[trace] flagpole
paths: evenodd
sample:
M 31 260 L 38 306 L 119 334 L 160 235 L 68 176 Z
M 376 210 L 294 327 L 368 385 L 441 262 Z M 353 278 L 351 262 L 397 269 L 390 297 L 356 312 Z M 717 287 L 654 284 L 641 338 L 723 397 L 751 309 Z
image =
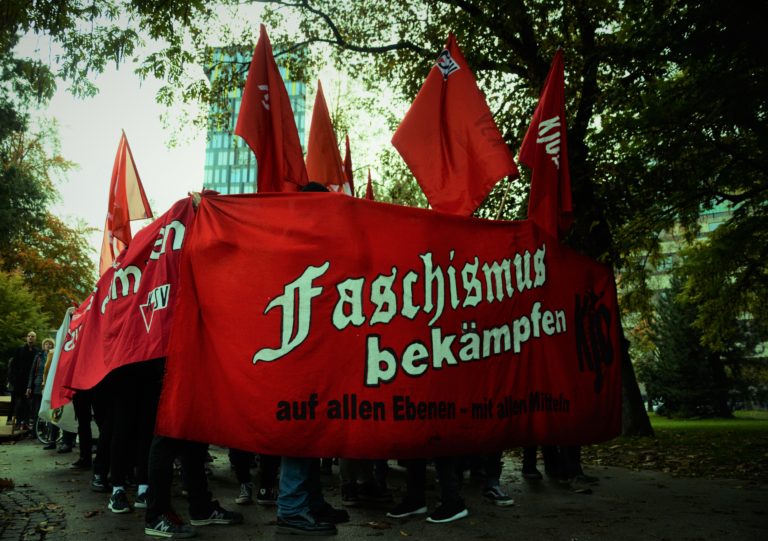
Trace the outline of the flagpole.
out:
M 507 185 L 503 193 L 502 199 L 497 213 L 496 220 L 499 220 L 501 217 L 502 210 L 504 206 L 506 199 L 510 189 L 511 183 L 511 179 L 510 181 L 507 177 Z

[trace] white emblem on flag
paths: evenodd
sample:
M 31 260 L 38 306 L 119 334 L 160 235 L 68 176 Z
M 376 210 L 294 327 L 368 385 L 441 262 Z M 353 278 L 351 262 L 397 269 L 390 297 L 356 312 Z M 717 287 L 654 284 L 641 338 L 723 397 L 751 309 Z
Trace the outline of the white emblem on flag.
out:
M 169 300 L 169 296 L 170 284 L 164 284 L 150 291 L 147 298 L 147 303 L 140 305 L 140 309 L 148 334 L 150 331 L 155 311 L 167 308 Z
M 436 64 L 442 73 L 444 78 L 446 78 L 454 72 L 460 69 L 458 63 L 454 60 L 450 54 L 450 53 L 447 49 L 442 51 L 437 60 Z
M 261 102 L 262 106 L 267 110 L 269 110 L 270 109 L 269 100 L 268 85 L 258 85 L 258 88 L 264 92 L 264 96 Z

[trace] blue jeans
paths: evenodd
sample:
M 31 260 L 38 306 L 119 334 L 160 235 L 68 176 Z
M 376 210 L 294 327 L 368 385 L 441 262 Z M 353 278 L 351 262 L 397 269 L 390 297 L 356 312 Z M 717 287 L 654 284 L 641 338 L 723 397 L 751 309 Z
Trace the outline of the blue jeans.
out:
M 325 502 L 321 493 L 320 472 L 320 460 L 315 458 L 304 458 L 282 457 L 279 485 L 279 493 L 277 501 L 277 515 L 280 519 L 296 515 L 307 515 L 323 506 Z

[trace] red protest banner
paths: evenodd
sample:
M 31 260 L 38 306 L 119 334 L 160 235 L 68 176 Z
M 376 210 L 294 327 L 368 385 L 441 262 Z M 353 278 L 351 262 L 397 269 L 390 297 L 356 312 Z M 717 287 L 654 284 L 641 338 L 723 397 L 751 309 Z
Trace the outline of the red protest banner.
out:
M 319 193 L 204 197 L 181 257 L 180 288 L 157 427 L 157 433 L 279 455 L 378 457 L 459 454 L 533 443 L 580 444 L 608 439 L 618 434 L 620 426 L 619 324 L 613 277 L 609 269 L 555 242 L 531 222 L 493 222 Z
M 187 198 L 176 203 L 170 210 L 136 234 L 131 243 L 121 254 L 114 265 L 101 276 L 95 290 L 73 315 L 61 354 L 55 377 L 51 401 L 54 409 L 68 402 L 75 390 L 92 388 L 112 370 L 123 365 L 165 356 L 177 292 L 178 274 L 178 260 L 187 229 L 194 215 L 191 199 Z

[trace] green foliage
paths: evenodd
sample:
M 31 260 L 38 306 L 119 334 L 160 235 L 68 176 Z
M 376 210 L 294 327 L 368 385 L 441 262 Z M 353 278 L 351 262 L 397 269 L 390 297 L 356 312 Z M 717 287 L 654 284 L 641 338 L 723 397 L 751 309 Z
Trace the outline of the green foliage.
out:
M 656 348 L 652 356 L 638 361 L 638 378 L 645 383 L 649 397 L 662 403 L 665 415 L 687 417 L 729 416 L 728 393 L 730 386 L 720 352 L 711 350 L 702 344 L 701 332 L 694 326 L 696 315 L 696 306 L 687 301 L 682 295 L 682 280 L 673 274 L 670 289 L 661 293 L 656 310 L 656 319 L 652 326 L 652 338 Z
M 0 351 L 4 354 L 21 345 L 28 331 L 33 330 L 40 336 L 50 329 L 48 318 L 42 311 L 41 306 L 36 297 L 26 286 L 20 274 L 0 271 Z

